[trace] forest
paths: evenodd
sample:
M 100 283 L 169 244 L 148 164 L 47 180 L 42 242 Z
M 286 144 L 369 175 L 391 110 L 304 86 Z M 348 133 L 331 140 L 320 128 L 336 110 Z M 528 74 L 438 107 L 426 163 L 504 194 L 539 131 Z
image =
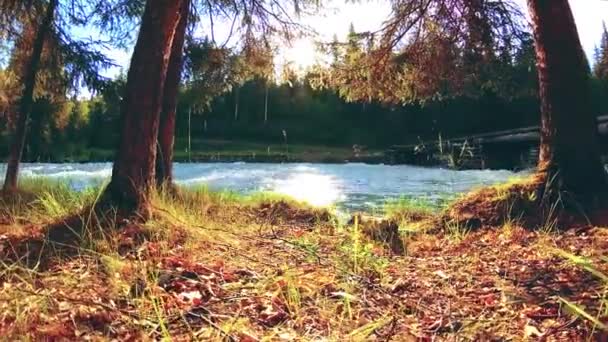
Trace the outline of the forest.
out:
M 582 40 L 592 19 L 589 9 L 608 11 L 608 5 L 599 0 L 389 0 L 333 3 L 282 0 L 0 0 L 0 171 L 5 173 L 0 191 L 0 341 L 602 341 L 608 339 L 608 167 L 604 121 L 608 114 L 608 28 L 600 20 L 592 59 Z M 492 158 L 507 160 L 509 151 L 522 148 L 534 163 L 522 169 L 467 170 L 458 160 L 492 152 Z M 385 165 L 384 152 L 401 146 L 409 146 L 416 156 L 433 148 L 450 161 L 444 165 Z M 337 17 L 348 22 L 352 7 L 369 14 L 369 24 L 351 21 L 344 36 L 334 32 L 329 40 L 314 29 L 331 30 Z M 297 42 L 309 42 L 294 53 L 324 56 L 306 63 L 281 60 Z M 508 130 L 510 133 L 469 146 L 468 137 Z M 369 25 L 381 7 L 387 11 L 375 29 L 358 30 Z M 304 18 L 326 18 L 327 27 L 311 28 Z M 129 54 L 128 66 L 115 59 L 120 50 Z
M 414 99 L 401 103 L 388 103 L 372 98 L 368 100 L 349 99 L 334 88 L 318 87 L 318 65 L 311 67 L 298 74 L 292 65 L 287 65 L 269 81 L 264 76 L 242 70 L 224 70 L 223 77 L 238 78 L 213 85 L 196 84 L 197 80 L 204 79 L 208 74 L 205 56 L 214 49 L 206 36 L 200 42 L 190 41 L 186 52 L 188 77 L 178 95 L 175 135 L 179 160 L 185 161 L 193 158 L 188 153 L 188 136 L 195 141 L 189 150 L 202 150 L 210 154 L 225 148 L 237 158 L 242 149 L 252 148 L 246 142 L 274 147 L 283 143 L 283 130 L 289 133 L 290 143 L 308 146 L 330 146 L 349 150 L 352 145 L 361 145 L 371 149 L 382 150 L 394 145 L 409 144 L 436 139 L 440 135 L 445 138 L 457 137 L 536 125 L 540 122 L 533 43 L 530 36 L 513 51 L 509 62 L 490 66 L 489 72 L 506 83 L 495 85 L 490 82 L 469 93 L 450 91 L 421 101 Z M 36 118 L 27 138 L 22 159 L 26 161 L 52 162 L 73 161 L 111 161 L 119 138 L 120 116 L 120 95 L 126 83 L 126 75 L 120 73 L 89 99 L 71 97 L 65 92 L 40 96 L 34 102 L 31 115 Z M 608 87 L 600 62 L 605 54 L 605 43 L 598 42 L 598 48 L 593 65 L 589 70 L 592 80 L 592 101 L 596 115 L 608 113 L 608 100 L 602 95 Z M 348 63 L 348 59 L 362 51 L 362 40 L 351 25 L 350 34 L 343 39 L 349 48 L 335 49 L 333 57 L 334 63 L 322 71 L 336 73 L 340 64 Z M 0 145 L 7 147 L 2 149 L 3 157 L 7 157 L 10 138 L 9 121 L 4 119 Z M 8 85 L 15 86 L 16 79 L 11 66 L 2 73 Z M 224 141 L 243 143 L 245 147 L 230 152 L 230 146 L 220 144 Z M 18 65 L 14 51 L 11 57 L 11 65 Z M 9 96 L 18 96 L 18 92 L 13 92 L 4 100 L 10 102 Z M 230 72 L 245 74 L 240 78 Z M 313 155 L 313 161 L 324 161 Z M 234 54 L 231 58 L 244 58 Z M 220 146 L 213 146 L 215 140 Z
M 446 138 L 539 125 L 539 111 L 533 43 L 530 36 L 515 49 L 507 62 L 489 66 L 489 72 L 504 83 L 496 84 L 489 82 L 470 92 L 449 91 L 423 100 L 415 99 L 397 104 L 384 102 L 378 99 L 349 99 L 344 90 L 342 94 L 334 88 L 318 87 L 320 64 L 310 67 L 299 74 L 288 64 L 270 80 L 241 66 L 223 70 L 224 75 L 212 77 L 216 85 L 196 83 L 209 75 L 206 56 L 215 49 L 206 36 L 200 41 L 190 41 L 186 52 L 188 77 L 178 95 L 176 122 L 177 150 L 188 152 L 188 136 L 195 139 L 194 149 L 214 149 L 213 145 L 205 144 L 205 140 L 247 142 L 263 145 L 281 145 L 283 141 L 282 130 L 288 132 L 292 143 L 311 146 L 325 145 L 349 149 L 353 144 L 375 149 L 385 149 L 392 145 L 415 143 L 419 141 L 436 139 L 440 135 Z M 34 101 L 31 115 L 36 118 L 26 141 L 23 157 L 24 161 L 100 161 L 111 160 L 118 141 L 120 96 L 126 82 L 126 74 L 120 73 L 88 99 L 71 96 L 65 91 L 54 94 L 43 94 Z M 608 101 L 602 96 L 607 86 L 600 62 L 604 55 L 605 43 L 598 42 L 598 50 L 590 73 L 592 80 L 592 100 L 595 114 L 608 113 Z M 362 41 L 351 24 L 349 36 L 344 37 L 344 44 L 332 52 L 333 65 L 325 66 L 324 72 L 334 73 L 354 55 L 363 53 Z M 7 69 L 2 71 L 2 78 L 7 86 L 4 98 L 5 108 L 18 97 L 16 74 L 14 70 L 19 63 L 17 51 L 12 51 Z M 8 154 L 10 120 L 3 120 L 1 140 L 3 158 Z M 245 56 L 236 54 L 225 58 L 239 59 Z M 187 153 L 181 153 L 180 159 L 187 160 Z M 228 78 L 220 82 L 218 77 Z M 12 113 L 5 109 L 6 116 Z M 336 37 L 334 44 L 340 44 Z

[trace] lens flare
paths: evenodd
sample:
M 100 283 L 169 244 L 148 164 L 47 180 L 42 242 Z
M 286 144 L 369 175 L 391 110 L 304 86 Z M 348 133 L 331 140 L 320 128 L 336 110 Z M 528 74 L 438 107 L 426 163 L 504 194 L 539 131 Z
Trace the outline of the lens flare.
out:
M 303 201 L 315 206 L 330 206 L 343 199 L 344 195 L 340 189 L 339 182 L 332 176 L 306 172 L 308 173 L 296 173 L 283 180 L 277 180 L 272 190 L 277 193 L 289 196 L 301 201 Z

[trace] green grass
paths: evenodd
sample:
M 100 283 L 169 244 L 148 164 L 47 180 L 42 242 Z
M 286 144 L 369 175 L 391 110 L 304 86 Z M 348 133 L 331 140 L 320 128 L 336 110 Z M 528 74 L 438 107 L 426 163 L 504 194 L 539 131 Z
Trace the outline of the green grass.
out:
M 352 227 L 342 227 L 342 231 L 346 233 L 342 244 L 339 249 L 342 255 L 337 258 L 337 263 L 340 267 L 341 271 L 356 275 L 359 275 L 371 272 L 375 274 L 382 275 L 388 264 L 387 259 L 374 253 L 375 244 L 367 237 L 363 234 L 361 223 L 356 216 Z
M 41 177 L 35 177 L 31 178 L 22 178 L 19 183 L 19 192 L 14 196 L 0 198 L 0 214 L 4 217 L 11 218 L 13 222 L 21 220 L 26 220 L 34 222 L 45 222 L 59 218 L 81 210 L 87 205 L 92 204 L 101 193 L 102 186 L 95 186 L 86 188 L 80 191 L 76 191 L 70 187 L 69 183 L 64 181 Z
M 448 222 L 445 226 L 446 235 L 448 239 L 454 242 L 461 242 L 466 238 L 470 231 L 468 227 L 457 222 Z
M 25 200 L 32 200 L 35 196 L 36 203 L 48 209 L 44 214 L 52 214 L 55 210 L 69 211 L 80 208 L 84 205 L 92 203 L 104 188 L 106 184 L 90 186 L 80 190 L 76 190 L 70 186 L 69 179 L 56 179 L 44 177 L 23 177 L 20 181 L 18 187 L 20 191 L 16 204 L 24 204 Z M 232 190 L 212 190 L 206 185 L 183 186 L 177 186 L 181 195 L 180 200 L 185 203 L 193 202 L 198 204 L 202 203 L 225 204 L 240 204 L 255 205 L 266 202 L 274 202 L 285 201 L 292 205 L 310 209 L 308 204 L 296 200 L 286 195 L 267 191 L 259 191 L 245 194 Z M 160 191 L 158 198 L 168 201 L 176 201 L 168 193 Z
M 388 216 L 405 215 L 408 213 L 417 213 L 426 215 L 430 215 L 438 212 L 441 208 L 441 204 L 436 203 L 428 199 L 422 198 L 418 198 L 411 196 L 401 196 L 400 198 L 387 201 L 383 206 L 383 212 Z
M 232 205 L 243 205 L 256 206 L 265 203 L 285 202 L 293 207 L 305 209 L 313 209 L 312 206 L 304 202 L 296 200 L 286 195 L 268 191 L 257 191 L 250 193 L 243 193 L 233 190 L 212 190 L 206 185 L 201 185 L 185 186 L 178 186 L 181 204 L 192 205 L 199 205 L 202 203 Z M 166 197 L 166 192 L 159 195 L 165 200 L 165 204 L 169 204 L 176 199 L 170 196 Z
M 406 234 L 414 234 L 434 228 L 435 224 L 434 220 L 450 202 L 451 195 L 446 194 L 446 196 L 434 201 L 424 198 L 418 198 L 410 196 L 403 196 L 398 199 L 386 202 L 383 207 L 383 215 L 389 219 L 395 221 L 399 226 L 401 233 Z

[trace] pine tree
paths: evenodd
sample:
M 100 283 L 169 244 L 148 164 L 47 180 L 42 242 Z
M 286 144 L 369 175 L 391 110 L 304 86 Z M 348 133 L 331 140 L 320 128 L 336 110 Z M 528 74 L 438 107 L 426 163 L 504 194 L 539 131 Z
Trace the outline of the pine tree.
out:
M 23 75 L 24 90 L 19 101 L 18 110 L 18 116 L 13 134 L 5 179 L 3 186 L 3 191 L 8 192 L 14 192 L 17 186 L 19 166 L 21 160 L 26 139 L 27 129 L 27 125 L 32 108 L 35 86 L 45 41 L 47 40 L 47 34 L 52 30 L 55 14 L 58 4 L 58 0 L 51 0 L 47 6 L 39 24 L 34 26 L 35 37 L 32 44 L 32 49 L 24 68 Z
M 76 17 L 85 16 L 97 19 L 101 17 L 99 25 L 107 14 L 99 9 L 114 0 L 101 0 L 91 13 L 83 13 L 81 9 L 88 8 L 85 0 L 62 1 L 58 0 L 34 0 L 28 1 L 0 0 L 0 38 L 16 43 L 12 57 L 19 62 L 13 63 L 20 66 L 13 70 L 23 87 L 12 110 L 15 118 L 3 190 L 10 193 L 16 189 L 20 164 L 27 136 L 28 125 L 34 101 L 38 91 L 46 89 L 56 92 L 60 91 L 64 92 L 68 89 L 77 89 L 85 85 L 92 90 L 102 88 L 107 80 L 99 75 L 98 71 L 112 65 L 111 61 L 94 48 L 99 46 L 99 42 L 78 40 L 68 34 L 66 27 L 86 26 L 87 22 L 77 20 Z M 56 71 L 52 77 L 43 77 L 43 71 Z M 44 66 L 44 53 L 49 62 Z M 26 47 L 21 46 L 24 42 L 28 43 Z
M 594 75 L 601 80 L 608 81 L 608 32 L 605 23 L 603 27 L 603 32 L 601 42 L 599 48 L 596 48 L 595 55 Z
M 141 21 L 141 26 L 132 57 L 127 79 L 125 94 L 121 104 L 122 126 L 120 142 L 113 168 L 111 181 L 105 191 L 103 200 L 100 205 L 115 205 L 129 215 L 135 213 L 147 218 L 151 214 L 150 195 L 154 187 L 155 179 L 156 158 L 160 116 L 162 106 L 164 89 L 174 36 L 180 17 L 183 1 L 163 0 L 148 0 Z

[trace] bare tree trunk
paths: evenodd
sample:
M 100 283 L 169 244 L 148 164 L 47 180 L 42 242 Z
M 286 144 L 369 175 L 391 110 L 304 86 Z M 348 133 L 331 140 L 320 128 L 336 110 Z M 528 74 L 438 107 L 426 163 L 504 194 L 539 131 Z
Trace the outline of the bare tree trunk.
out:
M 137 214 L 146 219 L 150 214 L 149 196 L 154 188 L 158 130 L 164 87 L 173 39 L 181 12 L 182 0 L 147 0 L 138 37 L 127 78 L 127 84 L 121 106 L 122 126 L 119 147 L 114 164 L 111 181 L 106 190 L 103 203 L 108 203 L 116 206 L 126 214 Z
M 183 50 L 190 6 L 190 0 L 183 0 L 180 18 L 173 40 L 171 54 L 169 61 L 163 95 L 163 100 L 158 139 L 158 153 L 156 163 L 156 178 L 157 186 L 171 186 L 173 178 L 173 156 L 177 101 L 181 77 L 183 58 Z
M 239 107 L 240 87 L 237 87 L 235 90 L 235 105 L 234 116 L 234 120 L 237 121 L 238 119 Z
M 268 80 L 265 80 L 265 93 L 264 112 L 264 124 L 266 124 L 268 120 L 268 101 L 269 91 Z
M 538 171 L 544 178 L 546 183 L 543 194 L 546 199 L 567 198 L 571 204 L 584 205 L 587 209 L 599 205 L 601 197 L 605 197 L 608 189 L 608 183 L 605 170 L 601 162 L 597 133 L 596 121 L 591 108 L 589 79 L 586 62 L 570 7 L 567 0 L 528 0 L 529 11 L 532 19 L 538 68 L 541 108 L 541 141 Z
M 22 156 L 26 138 L 28 122 L 33 102 L 33 96 L 42 53 L 47 34 L 51 28 L 58 3 L 58 0 L 50 0 L 46 13 L 38 28 L 33 45 L 29 62 L 26 68 L 23 81 L 24 85 L 23 93 L 20 99 L 17 120 L 14 133 L 12 139 L 7 166 L 3 191 L 9 193 L 15 190 L 17 186 L 18 176 L 20 163 Z

